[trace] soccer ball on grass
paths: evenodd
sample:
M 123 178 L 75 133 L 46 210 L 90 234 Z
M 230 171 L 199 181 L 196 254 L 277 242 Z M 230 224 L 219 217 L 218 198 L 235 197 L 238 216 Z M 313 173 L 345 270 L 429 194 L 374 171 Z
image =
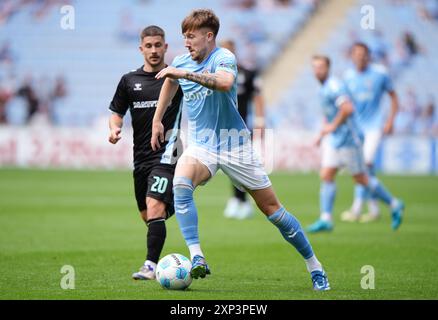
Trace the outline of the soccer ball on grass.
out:
M 156 270 L 156 279 L 160 284 L 163 288 L 173 290 L 183 290 L 189 287 L 192 281 L 190 273 L 192 265 L 189 259 L 181 254 L 174 253 L 165 256 L 158 262 Z

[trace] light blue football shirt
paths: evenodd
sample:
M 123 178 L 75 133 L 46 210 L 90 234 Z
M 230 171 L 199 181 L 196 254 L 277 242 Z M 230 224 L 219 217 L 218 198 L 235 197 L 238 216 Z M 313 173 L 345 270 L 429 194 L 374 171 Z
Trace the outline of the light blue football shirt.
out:
M 381 104 L 382 97 L 385 92 L 390 92 L 394 90 L 392 81 L 385 67 L 381 65 L 371 64 L 362 72 L 358 72 L 355 68 L 351 68 L 346 71 L 344 77 L 348 91 L 353 101 L 357 113 L 358 125 L 364 130 L 372 130 L 379 129 L 381 130 L 384 124 L 386 113 Z
M 344 83 L 340 80 L 334 77 L 330 77 L 322 84 L 320 91 L 321 106 L 325 117 L 328 123 L 332 122 L 338 114 L 340 105 L 350 99 Z M 349 147 L 355 146 L 360 147 L 362 144 L 362 134 L 357 124 L 355 113 L 354 111 L 334 132 L 329 135 L 330 143 L 334 148 Z
M 195 82 L 189 80 L 183 79 L 178 80 L 184 94 L 183 99 L 189 123 L 189 144 L 195 144 L 216 152 L 220 150 L 228 150 L 244 143 L 249 140 L 250 133 L 245 124 L 238 111 L 237 104 L 237 65 L 235 57 L 229 50 L 216 47 L 205 60 L 200 63 L 193 60 L 189 54 L 178 56 L 173 60 L 172 66 L 191 72 L 200 73 L 214 73 L 220 70 L 232 73 L 235 78 L 231 91 L 223 92 L 207 88 Z

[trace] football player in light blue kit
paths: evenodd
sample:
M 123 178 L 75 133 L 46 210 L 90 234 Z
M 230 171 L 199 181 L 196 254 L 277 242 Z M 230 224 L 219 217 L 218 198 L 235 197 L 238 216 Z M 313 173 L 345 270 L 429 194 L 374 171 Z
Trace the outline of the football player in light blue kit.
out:
M 343 82 L 336 78 L 329 75 L 330 65 L 330 59 L 325 56 L 314 56 L 312 63 L 315 76 L 321 84 L 320 96 L 325 122 L 316 142 L 319 146 L 323 139 L 322 156 L 322 167 L 320 173 L 321 179 L 320 198 L 321 218 L 309 227 L 306 231 L 311 232 L 331 231 L 333 227 L 332 212 L 336 194 L 335 176 L 338 170 L 343 167 L 347 167 L 356 183 L 361 185 L 367 193 L 371 194 L 392 208 L 392 229 L 397 229 L 401 222 L 402 215 L 400 201 L 393 197 L 379 181 L 376 177 L 369 177 L 362 153 L 362 133 L 357 125 L 354 108 Z
M 315 290 L 321 291 L 330 289 L 329 282 L 321 264 L 316 257 L 310 244 L 298 220 L 283 207 L 275 195 L 269 179 L 253 150 L 250 139 L 250 133 L 238 112 L 237 105 L 237 68 L 235 56 L 227 49 L 216 47 L 216 38 L 219 28 L 219 20 L 211 10 L 199 9 L 190 13 L 182 22 L 182 30 L 189 53 L 175 58 L 172 64 L 157 74 L 157 78 L 166 78 L 162 88 L 153 121 L 153 130 L 151 142 L 153 149 L 165 142 L 161 118 L 180 84 L 183 91 L 189 123 L 189 144 L 177 164 L 173 186 L 176 216 L 183 236 L 189 249 L 192 261 L 192 278 L 205 277 L 210 271 L 201 249 L 198 231 L 198 213 L 194 202 L 193 193 L 196 187 L 207 182 L 220 169 L 229 177 L 235 186 L 249 192 L 260 209 L 279 230 L 285 240 L 295 247 L 298 252 L 303 256 Z
M 365 161 L 369 171 L 369 175 L 375 176 L 374 167 L 375 158 L 383 135 L 392 134 L 394 121 L 398 110 L 398 100 L 391 80 L 385 67 L 384 66 L 370 63 L 370 55 L 369 48 L 363 43 L 358 42 L 352 46 L 351 57 L 355 67 L 347 70 L 344 76 L 344 80 L 357 112 L 358 123 L 364 134 L 364 143 L 363 150 Z M 375 197 L 371 196 L 368 201 L 369 213 L 361 216 L 363 204 L 367 199 L 366 192 L 362 186 L 357 184 L 355 188 L 355 198 L 351 210 L 343 212 L 341 217 L 343 221 L 348 221 L 352 222 L 356 221 L 367 222 L 376 221 L 379 217 L 379 207 Z M 389 115 L 386 118 L 386 113 L 381 103 L 382 97 L 386 91 L 391 99 L 391 107 Z

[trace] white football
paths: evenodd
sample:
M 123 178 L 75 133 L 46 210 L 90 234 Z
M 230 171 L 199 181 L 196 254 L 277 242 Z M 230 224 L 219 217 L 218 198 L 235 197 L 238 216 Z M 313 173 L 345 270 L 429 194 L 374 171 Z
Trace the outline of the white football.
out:
M 180 254 L 174 253 L 165 256 L 158 262 L 156 270 L 156 279 L 160 284 L 163 288 L 173 290 L 183 290 L 189 287 L 192 281 L 190 273 L 192 265 L 190 260 L 186 257 Z

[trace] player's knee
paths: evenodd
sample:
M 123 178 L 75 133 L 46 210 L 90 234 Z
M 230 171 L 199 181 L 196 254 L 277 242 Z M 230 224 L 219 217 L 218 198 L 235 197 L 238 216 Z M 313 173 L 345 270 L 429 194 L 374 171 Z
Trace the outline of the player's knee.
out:
M 334 180 L 334 176 L 332 172 L 328 170 L 321 170 L 320 175 L 320 179 L 325 182 L 333 182 Z
M 166 218 L 166 206 L 164 202 L 151 198 L 147 198 L 146 202 L 147 204 L 147 220 L 162 218 Z
M 188 178 L 180 176 L 176 177 L 174 177 L 173 182 L 173 186 L 174 198 L 175 204 L 179 204 L 186 203 L 192 200 L 193 198 L 193 192 L 194 188 L 193 185 L 192 180 Z
M 367 186 L 368 184 L 368 180 L 369 182 L 368 176 L 365 174 L 359 174 L 354 176 L 354 180 L 355 182 L 364 186 Z

